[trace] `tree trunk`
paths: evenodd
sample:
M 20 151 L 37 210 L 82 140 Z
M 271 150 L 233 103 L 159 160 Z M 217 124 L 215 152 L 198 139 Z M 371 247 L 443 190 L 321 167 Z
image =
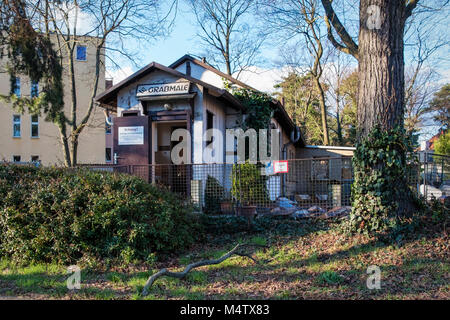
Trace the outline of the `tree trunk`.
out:
M 321 113 L 321 117 L 323 136 L 323 145 L 329 145 L 329 135 L 327 119 L 327 113 L 325 101 L 325 94 L 322 85 L 317 77 L 314 77 L 316 86 L 319 92 L 319 101 Z
M 337 127 L 336 131 L 337 135 L 338 145 L 341 146 L 344 144 L 343 139 L 341 121 L 340 112 L 339 107 L 337 107 L 336 114 Z M 339 99 L 337 102 L 339 106 Z
M 397 127 L 404 129 L 404 28 L 407 15 L 405 1 L 391 0 L 362 0 L 360 4 L 360 24 L 358 53 L 359 67 L 359 84 L 357 117 L 358 121 L 358 141 L 361 142 L 375 127 L 379 127 L 382 132 L 396 132 L 391 130 Z M 415 209 L 407 178 L 405 146 L 399 148 L 397 160 L 401 161 L 393 166 L 399 169 L 394 173 L 388 166 L 386 159 L 371 165 L 370 170 L 361 168 L 367 172 L 383 172 L 382 183 L 388 185 L 378 190 L 375 186 L 373 181 L 355 177 L 355 184 L 363 186 L 363 190 L 369 190 L 376 189 L 375 194 L 381 193 L 380 199 L 387 205 L 395 204 L 389 214 L 393 216 L 409 216 Z M 365 203 L 366 207 L 370 207 L 370 199 L 362 198 L 355 203 Z M 397 146 L 386 146 L 383 151 L 388 154 Z M 365 161 L 370 159 L 369 155 L 364 157 Z M 388 193 L 382 190 L 389 190 L 393 191 Z M 381 152 L 380 148 L 374 152 Z
M 60 140 L 62 148 L 64 159 L 64 165 L 67 167 L 71 167 L 72 165 L 70 154 L 69 145 L 68 139 L 65 131 L 66 131 L 65 125 L 57 124 L 58 127 L 60 132 Z
M 72 131 L 71 144 L 71 150 L 72 166 L 76 167 L 77 163 L 77 153 L 78 141 L 77 137 L 75 137 L 73 133 L 77 131 L 77 95 L 75 74 L 74 61 L 74 49 L 76 46 L 75 42 L 72 44 L 70 44 L 70 38 L 67 41 L 67 48 L 69 68 L 69 74 L 71 90 L 71 117 L 70 119 Z
M 358 58 L 359 56 L 359 87 L 357 120 L 358 118 L 358 140 L 367 136 L 371 129 L 378 124 L 383 129 L 391 129 L 398 125 L 403 125 L 404 105 L 404 47 L 403 42 L 405 5 L 404 1 L 392 0 L 380 0 L 374 1 L 362 0 L 360 4 L 360 25 Z M 377 15 L 381 23 L 377 25 L 376 21 L 367 19 L 376 19 Z M 375 5 L 380 10 L 368 8 Z M 369 9 L 372 15 L 367 14 Z
M 104 43 L 104 38 L 97 44 L 96 53 L 96 65 L 94 77 L 94 82 L 91 94 L 91 98 L 89 103 L 88 108 L 79 125 L 74 124 L 72 127 L 73 129 L 71 133 L 72 139 L 72 166 L 77 166 L 77 155 L 78 151 L 79 139 L 80 135 L 85 128 L 91 116 L 95 106 L 94 99 L 97 94 L 100 75 L 101 53 Z M 76 107 L 75 110 L 75 115 L 72 116 L 76 119 Z M 77 91 L 73 91 L 72 94 L 75 92 Z M 75 81 L 75 79 L 72 80 Z
M 358 61 L 359 82 L 357 120 L 358 144 L 353 158 L 355 177 L 352 189 L 353 207 L 349 222 L 350 229 L 355 230 L 373 232 L 381 228 L 392 228 L 391 224 L 386 222 L 388 218 L 409 215 L 415 210 L 414 196 L 407 183 L 408 171 L 406 164 L 406 150 L 412 150 L 404 134 L 404 32 L 405 22 L 417 5 L 418 0 L 360 0 L 360 11 L 359 44 L 356 45 L 345 29 L 333 10 L 330 0 L 321 0 L 326 13 L 328 37 L 337 49 L 352 54 Z M 331 25 L 340 38 L 342 44 L 334 38 Z

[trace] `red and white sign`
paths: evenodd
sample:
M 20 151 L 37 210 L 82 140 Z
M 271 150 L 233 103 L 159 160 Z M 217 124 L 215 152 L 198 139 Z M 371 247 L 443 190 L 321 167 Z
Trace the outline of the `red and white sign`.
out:
M 277 161 L 274 161 L 274 173 L 288 173 L 288 161 L 286 160 L 281 160 Z

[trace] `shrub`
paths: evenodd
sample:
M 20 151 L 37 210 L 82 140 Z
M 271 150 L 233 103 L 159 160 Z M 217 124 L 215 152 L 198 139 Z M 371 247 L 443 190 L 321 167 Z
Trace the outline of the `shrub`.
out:
M 208 175 L 205 187 L 205 204 L 204 213 L 209 214 L 215 214 L 220 213 L 221 209 L 221 203 L 225 198 L 225 190 L 218 180 L 212 176 Z
M 232 184 L 231 193 L 235 200 L 244 205 L 254 205 L 268 202 L 269 200 L 268 190 L 266 185 L 267 177 L 261 174 L 261 168 L 255 164 L 247 163 L 233 165 L 232 172 Z
M 435 143 L 435 151 L 437 154 L 446 155 L 450 155 L 450 131 L 449 131 L 444 134 L 443 133 Z
M 33 167 L 0 165 L 0 255 L 7 256 L 20 263 L 41 262 L 71 263 L 82 260 L 93 261 L 103 259 L 110 259 L 126 263 L 138 260 L 145 261 L 155 252 L 162 253 L 178 250 L 192 244 L 201 233 L 200 225 L 191 214 L 192 209 L 174 194 L 151 185 L 136 177 L 84 169 L 76 170 L 49 168 L 40 169 Z

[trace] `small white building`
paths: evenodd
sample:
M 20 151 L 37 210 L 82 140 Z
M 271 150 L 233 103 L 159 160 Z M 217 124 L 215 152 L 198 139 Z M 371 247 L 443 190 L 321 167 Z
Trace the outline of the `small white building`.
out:
M 231 187 L 231 165 L 222 165 L 236 160 L 236 145 L 226 147 L 225 129 L 240 128 L 242 116 L 247 112 L 240 101 L 225 89 L 225 81 L 235 87 L 256 90 L 207 64 L 186 54 L 168 67 L 153 62 L 122 81 L 111 87 L 96 97 L 96 101 L 113 117 L 113 153 L 116 165 L 132 166 L 135 173 L 154 182 L 159 181 L 170 186 L 173 190 L 183 192 L 200 201 L 208 176 L 214 176 L 224 188 L 229 191 Z M 279 130 L 279 148 L 275 157 L 279 159 L 295 158 L 296 148 L 306 145 L 300 132 L 286 112 L 283 106 L 276 100 L 272 100 L 273 114 L 270 128 Z M 189 166 L 172 166 L 171 151 L 180 141 L 171 141 L 172 132 L 177 129 L 186 129 L 190 134 L 191 154 L 184 163 Z M 212 161 L 205 158 L 204 150 L 210 143 L 203 138 L 207 129 L 217 129 L 224 135 L 219 148 L 215 147 L 219 152 Z M 281 176 L 271 177 L 267 183 L 278 186 L 272 198 L 280 195 Z
M 185 128 L 191 133 L 192 153 L 189 163 L 199 164 L 211 161 L 205 161 L 203 151 L 208 143 L 204 141 L 203 136 L 206 130 L 213 128 L 219 130 L 225 134 L 225 129 L 240 128 L 239 122 L 241 114 L 245 114 L 245 108 L 234 96 L 225 89 L 225 81 L 230 82 L 233 86 L 255 90 L 247 85 L 216 69 L 204 62 L 186 55 L 168 67 L 153 62 L 96 97 L 96 101 L 115 116 L 113 134 L 114 144 L 112 153 L 116 155 L 117 164 L 171 164 L 170 153 L 174 145 L 171 141 L 171 135 L 174 130 L 180 128 Z M 302 137 L 293 140 L 301 134 L 278 100 L 273 100 L 274 115 L 272 119 L 272 128 L 281 130 L 278 158 L 295 157 L 295 146 L 305 146 Z M 148 123 L 148 130 L 145 125 L 143 134 L 145 138 L 142 145 L 122 145 L 118 140 L 120 127 L 131 127 L 143 123 Z M 222 153 L 215 158 L 215 163 L 229 162 L 226 154 L 224 137 L 223 142 Z M 148 150 L 142 150 L 143 144 Z

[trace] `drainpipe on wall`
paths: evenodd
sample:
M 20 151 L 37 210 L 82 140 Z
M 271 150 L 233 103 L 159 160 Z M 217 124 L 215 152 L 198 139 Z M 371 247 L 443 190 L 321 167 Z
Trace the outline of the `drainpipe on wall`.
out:
M 282 160 L 288 160 L 287 157 L 287 148 L 291 145 L 299 141 L 301 135 L 300 128 L 296 126 L 292 131 L 290 137 L 290 141 L 282 146 Z M 286 186 L 285 179 L 286 181 L 286 176 L 285 173 L 282 177 L 282 196 L 285 197 L 286 195 Z
M 113 122 L 109 115 L 109 111 L 105 109 L 103 111 L 105 118 L 106 123 L 111 126 L 113 126 Z

